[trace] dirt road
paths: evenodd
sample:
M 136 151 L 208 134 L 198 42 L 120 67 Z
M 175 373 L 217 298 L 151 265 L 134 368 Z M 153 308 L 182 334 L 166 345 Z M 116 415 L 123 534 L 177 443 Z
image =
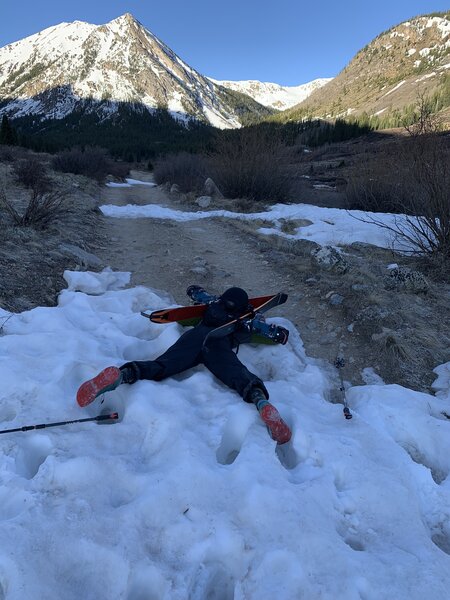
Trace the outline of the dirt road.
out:
M 296 326 L 304 343 L 307 355 L 319 361 L 332 382 L 332 388 L 337 389 L 337 372 L 334 361 L 339 352 L 346 358 L 345 379 L 355 385 L 380 382 L 379 376 L 387 383 L 396 383 L 417 389 L 427 390 L 435 377 L 431 369 L 447 360 L 450 326 L 442 326 L 442 315 L 448 313 L 449 286 L 432 286 L 425 298 L 404 290 L 390 291 L 385 287 L 386 265 L 402 258 L 392 255 L 391 251 L 372 246 L 354 245 L 345 248 L 345 256 L 354 265 L 345 276 L 321 269 L 311 261 L 310 247 L 297 254 L 275 245 L 278 236 L 260 236 L 250 227 L 220 218 L 181 222 L 159 219 L 131 219 L 103 217 L 103 244 L 93 250 L 102 262 L 116 270 L 131 271 L 133 285 L 142 285 L 167 292 L 175 304 L 189 303 L 185 291 L 190 284 L 198 284 L 217 295 L 230 286 L 243 286 L 252 296 L 283 291 L 289 295 L 288 302 L 269 315 L 287 318 Z M 199 207 L 159 187 L 135 185 L 131 187 L 103 187 L 101 199 L 102 204 L 155 204 L 180 210 L 196 211 Z M 130 176 L 136 180 L 151 181 L 151 174 L 134 171 Z M 212 208 L 223 208 L 217 203 Z
M 333 378 L 334 371 L 333 362 L 338 350 L 348 347 L 348 332 L 340 314 L 323 301 L 323 289 L 315 289 L 313 284 L 304 282 L 314 278 L 314 272 L 309 270 L 311 261 L 289 256 L 223 219 L 205 219 L 197 221 L 179 222 L 155 219 L 121 219 L 104 217 L 109 240 L 102 248 L 96 249 L 96 254 L 107 264 L 116 270 L 132 271 L 132 285 L 143 285 L 168 292 L 176 303 L 183 304 L 189 303 L 185 291 L 188 286 L 195 283 L 216 294 L 231 286 L 244 287 L 252 296 L 283 291 L 289 295 L 288 302 L 276 310 L 276 315 L 289 319 L 299 330 L 309 356 L 321 361 Z M 160 187 L 134 186 L 130 188 L 105 187 L 102 193 L 102 203 L 118 205 L 152 203 L 181 210 L 183 206 Z M 354 383 L 362 383 L 359 370 L 369 365 L 361 355 L 357 341 L 352 341 L 350 364 L 358 362 L 358 368 L 347 375 Z M 134 171 L 131 175 L 135 179 L 151 181 L 151 174 Z

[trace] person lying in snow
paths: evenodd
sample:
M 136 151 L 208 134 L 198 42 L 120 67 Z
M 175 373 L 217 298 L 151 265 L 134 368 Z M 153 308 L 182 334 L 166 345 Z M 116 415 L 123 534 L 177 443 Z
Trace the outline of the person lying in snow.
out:
M 291 431 L 274 406 L 268 402 L 269 394 L 262 380 L 250 371 L 241 363 L 233 349 L 249 339 L 251 334 L 251 326 L 243 328 L 238 325 L 233 333 L 222 337 L 205 340 L 209 332 L 251 311 L 254 319 L 255 316 L 247 294 L 242 288 L 236 287 L 229 288 L 219 297 L 209 295 L 200 286 L 191 286 L 186 292 L 196 302 L 206 303 L 208 306 L 199 324 L 186 332 L 165 352 L 155 360 L 127 362 L 118 368 L 114 366 L 107 367 L 96 376 L 82 384 L 77 393 L 77 403 L 83 407 L 91 403 L 101 394 L 115 389 L 122 383 L 132 384 L 142 379 L 159 381 L 198 365 L 203 364 L 223 383 L 237 392 L 247 402 L 255 405 L 272 438 L 280 444 L 288 442 L 291 437 Z M 282 328 L 276 328 L 286 333 L 286 340 L 288 332 Z

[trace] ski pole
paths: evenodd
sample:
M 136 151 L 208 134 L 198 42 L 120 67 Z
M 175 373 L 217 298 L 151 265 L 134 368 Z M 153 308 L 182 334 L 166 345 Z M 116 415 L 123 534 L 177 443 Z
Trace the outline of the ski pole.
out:
M 341 387 L 339 388 L 341 392 L 344 406 L 343 412 L 346 419 L 352 419 L 352 415 L 348 406 L 346 398 L 345 389 L 342 373 L 341 369 L 345 366 L 345 361 L 343 357 L 339 356 L 336 359 L 334 364 L 338 371 L 340 379 Z
M 12 429 L 0 430 L 0 434 L 18 432 L 23 432 L 53 427 L 66 425 L 71 424 L 88 422 L 93 421 L 97 421 L 97 422 L 110 420 L 111 421 L 117 421 L 119 417 L 118 412 L 107 414 L 101 414 L 94 417 L 72 420 L 42 424 L 24 426 L 17 428 Z

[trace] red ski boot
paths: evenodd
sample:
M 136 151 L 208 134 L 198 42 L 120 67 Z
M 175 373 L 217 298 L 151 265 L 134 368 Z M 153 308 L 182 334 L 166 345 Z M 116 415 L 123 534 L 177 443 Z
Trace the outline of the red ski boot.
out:
M 288 426 L 281 417 L 277 409 L 273 405 L 269 403 L 261 388 L 256 387 L 252 389 L 250 396 L 250 400 L 255 404 L 258 411 L 268 430 L 271 437 L 279 444 L 287 443 L 291 438 L 292 434 Z
M 122 372 L 116 367 L 108 367 L 103 370 L 95 377 L 83 383 L 78 390 L 77 395 L 77 402 L 82 408 L 92 403 L 100 394 L 116 389 L 122 382 Z
M 266 425 L 270 435 L 278 444 L 282 444 L 286 443 L 291 439 L 292 433 L 288 426 L 281 417 L 277 409 L 271 404 L 266 401 L 263 406 L 259 410 L 259 414 Z

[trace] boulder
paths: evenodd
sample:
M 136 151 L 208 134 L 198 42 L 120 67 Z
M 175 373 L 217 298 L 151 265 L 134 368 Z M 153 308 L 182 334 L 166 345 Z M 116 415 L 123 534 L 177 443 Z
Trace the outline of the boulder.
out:
M 59 245 L 59 251 L 64 255 L 76 260 L 79 265 L 86 268 L 94 268 L 99 267 L 103 265 L 102 261 L 95 255 L 84 250 L 75 245 L 63 243 Z
M 350 267 L 344 257 L 332 246 L 322 246 L 315 249 L 311 252 L 312 261 L 318 266 L 323 269 L 335 272 L 339 274 L 343 274 L 347 272 Z
M 389 275 L 386 279 L 386 288 L 392 290 L 398 290 L 407 291 L 418 294 L 421 293 L 427 293 L 429 289 L 429 283 L 426 277 L 421 272 L 402 267 L 389 268 Z
M 218 188 L 214 181 L 210 178 L 207 178 L 204 184 L 203 193 L 204 191 L 205 196 L 210 196 L 214 198 L 216 198 L 223 199 L 224 197 L 220 190 Z
M 206 208 L 210 206 L 212 199 L 212 197 L 210 196 L 201 196 L 197 198 L 196 203 L 196 204 L 202 208 Z

